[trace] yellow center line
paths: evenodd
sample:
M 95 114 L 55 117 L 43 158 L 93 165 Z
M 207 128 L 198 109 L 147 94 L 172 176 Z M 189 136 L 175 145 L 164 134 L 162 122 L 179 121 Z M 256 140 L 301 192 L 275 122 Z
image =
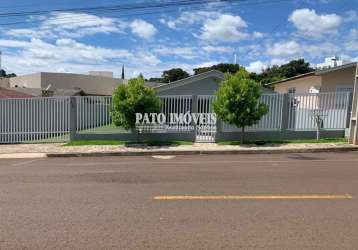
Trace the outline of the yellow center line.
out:
M 310 200 L 317 199 L 352 199 L 353 197 L 348 194 L 343 195 L 210 195 L 206 196 L 202 195 L 185 195 L 163 196 L 154 196 L 153 199 L 156 200 L 302 200 L 306 199 Z

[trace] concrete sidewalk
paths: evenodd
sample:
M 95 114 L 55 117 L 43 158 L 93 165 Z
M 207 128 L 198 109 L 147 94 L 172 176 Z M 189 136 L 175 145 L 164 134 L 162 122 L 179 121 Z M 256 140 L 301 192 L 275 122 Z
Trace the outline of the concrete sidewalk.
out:
M 50 157 L 68 157 L 91 156 L 118 156 L 141 155 L 151 155 L 155 154 L 166 155 L 197 154 L 243 154 L 266 153 L 282 153 L 327 152 L 350 151 L 358 151 L 358 146 L 354 146 L 345 144 L 326 143 L 318 144 L 287 144 L 273 145 L 267 144 L 262 146 L 250 145 L 241 146 L 198 143 L 191 145 L 169 146 L 132 146 L 116 145 L 84 146 L 63 146 L 65 145 L 60 143 L 58 144 L 28 144 L 6 145 L 0 145 L 0 158 L 27 158 Z

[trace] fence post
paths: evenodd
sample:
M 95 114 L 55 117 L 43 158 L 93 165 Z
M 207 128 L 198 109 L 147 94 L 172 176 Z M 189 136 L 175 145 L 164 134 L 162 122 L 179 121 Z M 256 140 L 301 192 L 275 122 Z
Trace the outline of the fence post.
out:
M 356 65 L 355 79 L 353 95 L 352 104 L 352 111 L 350 120 L 349 135 L 349 143 L 354 145 L 358 145 L 358 62 Z
M 70 141 L 76 140 L 75 139 L 77 128 L 77 97 L 71 96 L 70 99 L 70 122 L 69 126 L 70 130 Z
M 192 95 L 192 108 L 191 113 L 198 113 L 198 96 L 196 95 Z M 197 124 L 193 123 L 194 129 L 194 134 L 196 138 L 197 132 Z
M 351 117 L 352 113 L 352 106 L 353 98 L 353 94 L 354 93 L 350 92 L 346 94 L 348 94 L 347 112 L 347 117 L 346 124 L 346 128 L 349 128 L 350 124 Z
M 286 132 L 289 126 L 289 104 L 290 106 L 289 99 L 289 95 L 290 94 L 287 93 L 283 94 L 283 98 L 282 113 L 281 126 L 281 130 L 282 132 Z

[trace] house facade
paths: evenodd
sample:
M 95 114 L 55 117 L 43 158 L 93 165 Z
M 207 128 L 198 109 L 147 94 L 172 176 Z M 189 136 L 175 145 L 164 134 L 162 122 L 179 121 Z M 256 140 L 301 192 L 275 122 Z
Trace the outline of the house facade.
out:
M 218 89 L 222 80 L 224 80 L 224 75 L 222 72 L 215 70 L 210 71 L 206 72 L 196 75 L 183 79 L 173 82 L 154 87 L 159 96 L 172 95 L 214 95 Z M 262 88 L 263 93 L 272 93 L 273 91 L 266 88 Z
M 355 79 L 355 74 L 357 63 L 355 62 L 334 67 L 322 68 L 310 73 L 304 74 L 290 78 L 271 83 L 270 86 L 272 86 L 275 92 L 282 93 L 309 93 L 332 92 L 353 92 L 354 85 Z
M 114 89 L 126 80 L 114 78 L 112 72 L 103 72 L 95 71 L 88 74 L 89 75 L 81 74 L 59 73 L 42 72 L 9 78 L 7 84 L 9 89 L 17 90 L 22 92 L 36 93 L 40 90 L 45 89 L 55 92 L 64 92 L 62 90 L 73 90 L 73 92 L 83 91 L 87 95 L 112 95 Z

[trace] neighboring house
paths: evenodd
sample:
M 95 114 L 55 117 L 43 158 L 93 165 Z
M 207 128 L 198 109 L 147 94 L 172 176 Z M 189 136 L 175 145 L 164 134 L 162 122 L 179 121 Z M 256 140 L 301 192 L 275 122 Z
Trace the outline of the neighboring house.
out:
M 35 89 L 39 90 L 43 89 L 47 89 L 51 91 L 58 92 L 61 90 L 68 90 L 81 91 L 87 95 L 112 95 L 113 90 L 120 84 L 121 84 L 125 81 L 123 79 L 113 78 L 113 73 L 109 72 L 93 71 L 87 75 L 81 74 L 59 73 L 55 73 L 43 72 L 32 74 L 14 77 L 9 79 L 8 87 L 12 89 L 16 88 L 19 89 Z
M 357 64 L 356 62 L 333 67 L 329 67 L 318 69 L 313 72 L 300 75 L 290 78 L 274 82 L 269 84 L 269 85 L 273 87 L 274 91 L 280 93 L 309 93 L 332 92 L 352 92 L 354 87 L 355 75 Z
M 0 86 L 0 99 L 15 98 L 30 98 L 35 96 L 28 94 L 27 94 L 13 90 L 5 89 L 7 88 L 1 88 Z
M 48 91 L 47 96 L 82 96 L 86 95 L 83 90 L 79 89 L 56 89 L 52 91 Z M 16 90 L 17 92 L 27 94 L 36 97 L 46 97 L 46 91 L 43 91 L 43 89 L 35 88 L 6 88 L 9 90 Z
M 155 86 L 154 88 L 158 94 L 162 96 L 165 95 L 213 95 L 218 90 L 220 82 L 224 79 L 224 75 L 221 71 L 214 70 L 206 72 L 183 79 L 169 83 L 163 84 L 159 86 Z M 263 88 L 263 93 L 272 93 L 273 91 L 267 88 Z

